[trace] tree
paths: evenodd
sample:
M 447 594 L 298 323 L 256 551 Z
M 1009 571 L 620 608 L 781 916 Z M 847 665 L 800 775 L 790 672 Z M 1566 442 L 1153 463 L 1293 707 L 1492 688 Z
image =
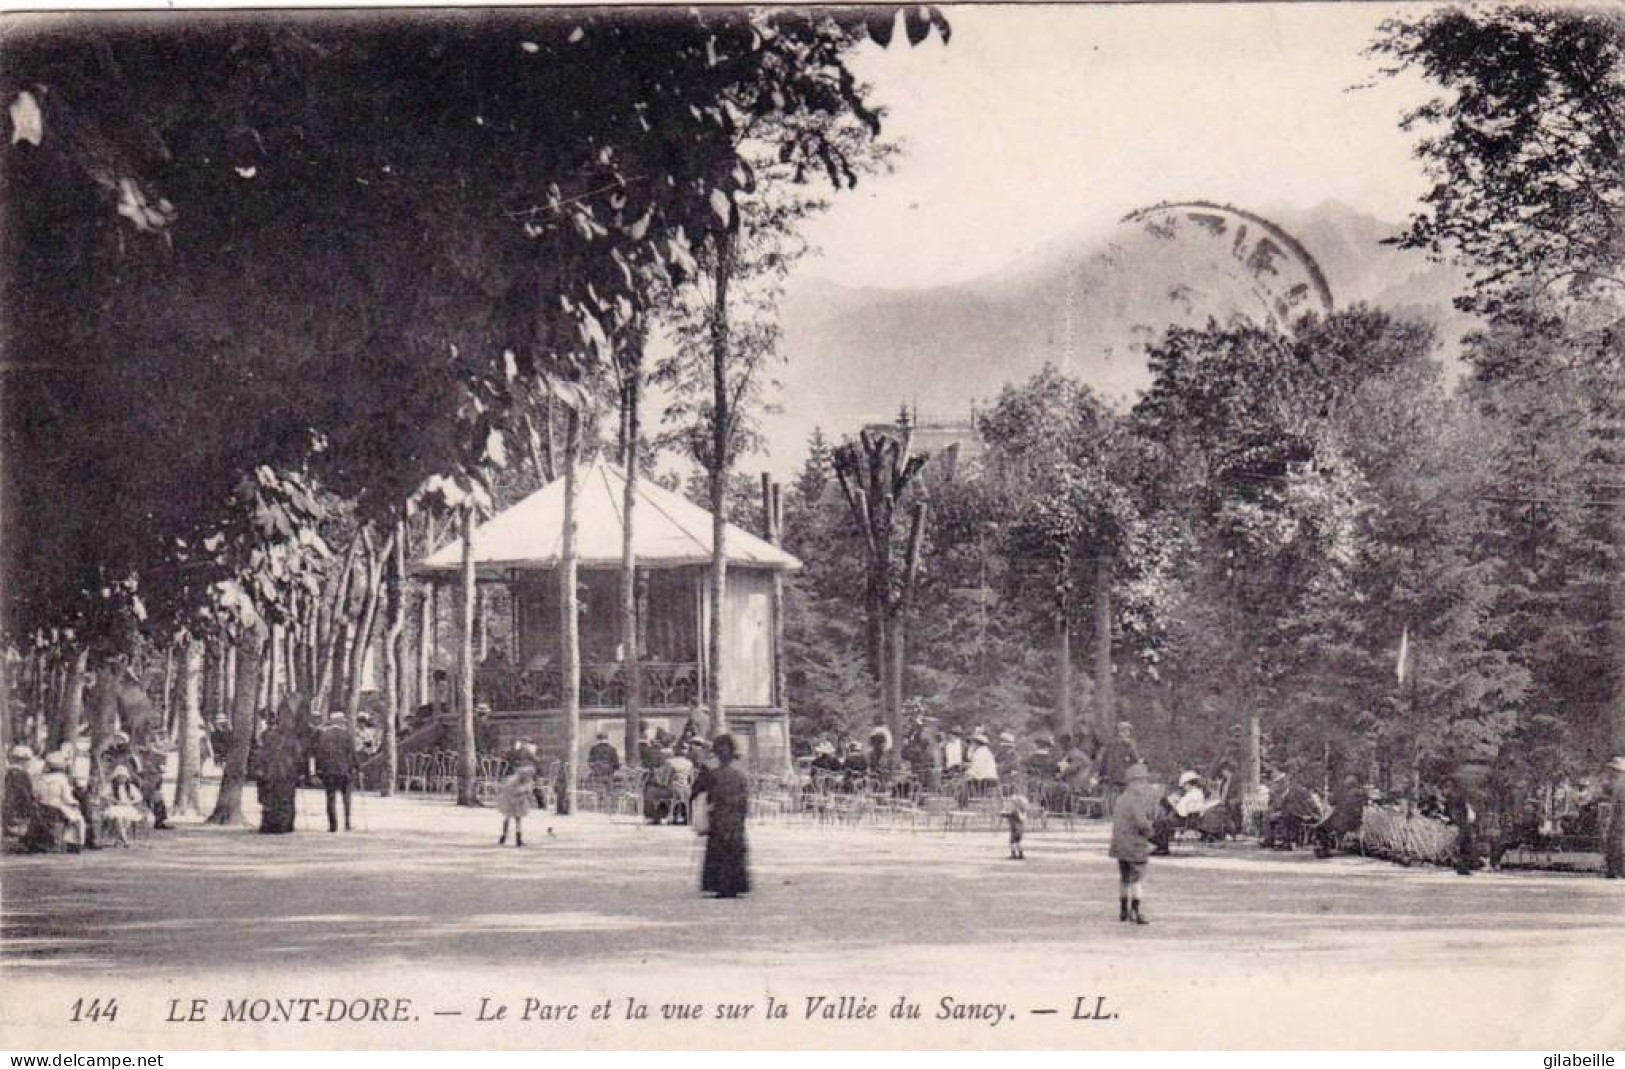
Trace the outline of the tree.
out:
M 1112 593 L 1120 578 L 1133 570 L 1131 539 L 1139 516 L 1129 488 L 1124 481 L 1120 420 L 1086 385 L 1048 366 L 1021 387 L 1008 387 L 980 420 L 980 429 L 990 448 L 987 474 L 998 483 L 1008 521 L 1002 533 L 1012 557 L 1039 566 L 1041 574 L 1019 571 L 1013 577 L 1030 590 L 1054 631 L 1057 640 L 1055 728 L 1066 733 L 1073 727 L 1071 638 L 1079 611 L 1091 607 L 1094 638 L 1094 733 L 1109 738 L 1115 721 Z
M 1619 268 L 1625 235 L 1625 78 L 1625 18 L 1609 9 L 1504 6 L 1491 9 L 1451 8 L 1385 22 L 1371 52 L 1393 62 L 1389 72 L 1416 71 L 1446 92 L 1404 115 L 1401 129 L 1427 132 L 1415 149 L 1433 183 L 1399 243 L 1465 261 L 1473 287 L 1458 303 L 1493 315 L 1522 300 L 1530 290 L 1582 294 L 1625 287 Z
M 1425 132 L 1415 149 L 1435 183 L 1400 241 L 1465 263 L 1473 286 L 1457 303 L 1482 311 L 1507 335 L 1540 340 L 1529 354 L 1498 344 L 1476 346 L 1477 378 L 1487 384 L 1517 380 L 1542 387 L 1550 414 L 1593 428 L 1600 462 L 1616 476 L 1624 459 L 1618 445 L 1625 413 L 1625 351 L 1620 328 L 1625 319 L 1625 273 L 1621 269 L 1625 215 L 1625 77 L 1625 19 L 1609 9 L 1503 7 L 1486 10 L 1450 9 L 1386 23 L 1372 51 L 1393 61 L 1392 71 L 1417 71 L 1445 92 L 1402 118 L 1402 127 Z M 1625 750 L 1625 611 L 1625 505 L 1609 485 L 1611 561 L 1612 751 Z M 1563 339 L 1562 352 L 1553 353 L 1548 343 L 1553 334 Z M 1570 485 L 1566 498 L 1584 500 Z
M 858 534 L 867 566 L 864 588 L 867 646 L 871 673 L 879 683 L 886 723 L 894 739 L 902 739 L 902 697 L 906 659 L 904 634 L 925 535 L 925 502 L 913 501 L 906 542 L 899 542 L 901 532 L 897 522 L 904 496 L 930 457 L 912 452 L 912 432 L 906 418 L 901 418 L 896 435 L 873 429 L 860 430 L 857 442 L 845 442 L 832 453 L 832 465 Z
M 728 11 L 643 20 L 586 13 L 318 23 L 247 16 L 95 27 L 81 33 L 12 37 L 0 92 L 8 104 L 4 218 L 6 366 L 32 369 L 6 395 L 5 553 L 7 632 L 27 634 L 58 621 L 95 619 L 79 594 L 133 574 L 167 602 L 201 604 L 197 585 L 178 579 L 173 549 L 231 521 L 232 486 L 247 472 L 304 471 L 370 521 L 390 520 L 429 478 L 448 477 L 467 490 L 482 484 L 528 399 L 602 365 L 614 330 L 645 311 L 631 265 L 650 259 L 683 271 L 750 179 L 737 154 L 738 101 L 752 114 L 839 112 L 872 118 L 844 60 L 874 15 Z M 838 164 L 840 154 L 813 133 L 785 143 L 784 163 Z M 932 11 L 906 14 L 911 42 L 947 25 Z M 89 444 L 72 431 L 87 425 L 106 431 Z M 21 561 L 25 546 L 48 547 L 48 557 Z M 20 276 L 52 280 L 46 288 L 13 285 Z M 248 609 L 263 592 L 247 584 Z

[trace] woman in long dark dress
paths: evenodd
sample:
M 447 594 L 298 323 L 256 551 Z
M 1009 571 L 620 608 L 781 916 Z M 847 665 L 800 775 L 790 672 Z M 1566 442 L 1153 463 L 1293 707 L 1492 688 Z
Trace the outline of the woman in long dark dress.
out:
M 745 775 L 736 767 L 737 750 L 735 741 L 728 735 L 721 735 L 713 743 L 713 751 L 718 764 L 701 772 L 695 784 L 692 798 L 706 797 L 708 826 L 702 876 L 702 892 L 722 898 L 732 898 L 750 891 L 746 831 L 749 788 Z
M 295 725 L 289 722 L 292 718 L 284 714 L 262 737 L 257 758 L 257 792 L 262 811 L 260 833 L 285 834 L 294 832 L 297 786 L 305 771 L 304 751 Z

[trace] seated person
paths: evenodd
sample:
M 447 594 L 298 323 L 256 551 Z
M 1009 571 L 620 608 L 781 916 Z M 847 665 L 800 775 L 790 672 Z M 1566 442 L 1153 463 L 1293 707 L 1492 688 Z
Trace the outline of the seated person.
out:
M 1057 774 L 1068 789 L 1077 793 L 1086 793 L 1095 785 L 1094 764 L 1083 744 L 1071 736 L 1063 735 L 1060 741 L 1061 756 L 1057 763 Z
M 814 747 L 814 758 L 811 764 L 811 768 L 817 771 L 838 775 L 844 770 L 844 763 L 837 754 L 835 745 L 827 740 L 820 740 Z
M 36 795 L 34 779 L 30 771 L 34 753 L 27 745 L 16 745 L 9 750 L 4 780 L 4 792 L 0 799 L 0 822 L 5 840 L 28 852 L 43 850 L 49 842 L 49 832 L 44 826 L 40 803 Z
M 1046 738 L 1041 738 L 1036 742 L 1034 751 L 1021 763 L 1031 783 L 1045 784 L 1057 780 L 1060 774 L 1060 766 L 1059 759 L 1054 752 L 1051 741 Z
M 639 740 L 637 755 L 638 765 L 646 771 L 651 771 L 659 765 L 656 748 L 651 737 L 647 735 Z
M 643 790 L 643 810 L 645 819 L 654 824 L 663 823 L 672 813 L 675 796 L 671 786 L 672 776 L 670 767 L 671 753 L 658 743 L 650 744 L 649 756 L 644 763 L 650 774 L 645 779 Z
M 1318 825 L 1323 818 L 1321 802 L 1309 788 L 1294 781 L 1283 772 L 1277 776 L 1271 787 L 1265 840 L 1259 845 L 1290 852 L 1302 840 L 1305 829 Z
M 128 848 L 131 844 L 131 831 L 134 827 L 146 823 L 147 811 L 142 801 L 142 795 L 128 766 L 121 764 L 114 767 L 111 773 L 108 802 L 101 815 L 104 829 L 111 831 L 116 844 Z
M 1198 820 L 1206 805 L 1206 796 L 1199 776 L 1194 771 L 1186 771 L 1180 775 L 1177 782 L 1160 800 L 1154 822 L 1152 841 L 1158 856 L 1169 855 L 1172 836 L 1182 827 L 1190 826 Z
M 890 732 L 881 727 L 870 735 L 867 759 L 868 771 L 889 781 L 897 770 L 897 761 L 891 745 Z
M 983 797 L 999 794 L 999 767 L 994 753 L 990 747 L 985 733 L 978 731 L 973 734 L 968 754 L 966 781 L 969 793 L 973 797 Z
M 843 762 L 844 788 L 849 791 L 857 790 L 865 780 L 870 769 L 869 759 L 858 742 L 854 740 L 848 743 L 846 756 Z
M 1332 812 L 1316 830 L 1315 840 L 1317 856 L 1325 857 L 1337 850 L 1347 836 L 1359 834 L 1362 825 L 1364 809 L 1368 799 L 1368 793 L 1355 774 L 1346 775 L 1334 795 Z
M 1206 807 L 1207 797 L 1201 777 L 1193 771 L 1186 771 L 1180 775 L 1175 791 L 1169 797 L 1170 806 L 1175 816 L 1182 819 L 1198 816 Z
M 588 754 L 588 764 L 592 774 L 607 781 L 620 767 L 620 754 L 611 743 L 607 732 L 598 732 L 595 741 Z
M 75 853 L 88 844 L 87 827 L 81 804 L 68 773 L 69 758 L 66 752 L 60 750 L 47 755 L 45 772 L 36 786 L 36 796 L 43 814 L 51 827 L 53 840 Z

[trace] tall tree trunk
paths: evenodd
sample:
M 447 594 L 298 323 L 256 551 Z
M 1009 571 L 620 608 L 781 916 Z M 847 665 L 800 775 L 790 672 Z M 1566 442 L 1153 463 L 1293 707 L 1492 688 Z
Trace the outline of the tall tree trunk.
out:
M 256 710 L 273 708 L 273 697 L 275 682 L 275 669 L 277 638 L 277 632 L 274 624 L 270 629 L 261 660 L 260 672 L 256 689 Z
M 201 775 L 201 756 L 200 739 L 204 666 L 204 643 L 190 635 L 185 641 L 182 653 L 180 700 L 175 735 L 178 760 L 173 809 L 176 814 L 193 814 L 200 811 L 199 790 Z
M 74 739 L 83 718 L 84 700 L 88 663 L 88 649 L 80 649 L 74 653 L 68 667 L 65 690 L 59 709 L 58 721 L 53 727 L 51 743 L 54 748 Z
M 558 789 L 557 813 L 565 816 L 572 812 L 580 754 L 580 683 L 581 675 L 577 587 L 579 483 L 579 465 L 581 453 L 581 412 L 571 405 L 566 408 L 564 462 L 564 509 L 559 566 L 562 699 L 565 734 L 563 761 Z
M 635 540 L 641 437 L 640 414 L 642 375 L 642 340 L 640 335 L 632 342 L 637 351 L 627 353 L 624 361 L 626 380 L 623 409 L 625 442 L 622 458 L 625 476 L 623 500 L 623 529 L 620 594 L 621 598 L 620 628 L 625 674 L 623 751 L 629 764 L 635 760 L 642 732 L 641 717 L 643 681 L 638 603 L 637 560 Z
M 728 375 L 731 352 L 731 330 L 729 292 L 734 263 L 736 236 L 731 230 L 718 242 L 711 335 L 713 419 L 711 427 L 710 500 L 713 534 L 708 645 L 710 676 L 709 692 L 713 734 L 718 736 L 728 731 L 723 690 L 726 676 L 723 643 L 727 572 L 727 496 L 733 421 Z
M 1611 509 L 1610 530 L 1613 552 L 1611 592 L 1612 608 L 1610 625 L 1613 660 L 1614 682 L 1609 726 L 1612 746 L 1612 756 L 1625 758 L 1625 491 L 1616 491 L 1616 498 Z M 1618 808 L 1622 803 L 1616 798 L 1613 805 Z
M 417 681 L 416 703 L 419 707 L 433 703 L 435 697 L 432 678 L 433 660 L 432 638 L 434 629 L 433 604 L 431 588 L 427 583 L 418 583 L 417 590 L 419 597 L 418 608 L 416 673 Z
M 379 786 L 383 795 L 393 794 L 398 776 L 398 730 L 407 714 L 405 668 L 407 646 L 405 629 L 406 611 L 406 581 L 405 568 L 407 525 L 403 518 L 397 522 L 388 591 L 388 624 L 384 643 L 385 701 L 382 743 L 385 767 L 384 778 Z
M 865 594 L 864 598 L 866 666 L 875 682 L 883 687 L 886 674 L 886 629 L 884 604 L 886 596 L 879 578 L 880 562 L 871 559 L 865 573 Z
M 257 711 L 254 704 L 260 667 L 262 641 L 258 634 L 250 633 L 241 638 L 231 649 L 236 649 L 234 691 L 231 709 L 231 739 L 224 766 L 224 773 L 215 807 L 207 820 L 209 824 L 234 826 L 244 823 L 243 790 L 248 778 L 249 755 L 256 727 Z
M 238 689 L 238 655 L 236 646 L 228 641 L 223 648 L 224 665 L 221 677 L 222 694 L 221 703 L 222 711 L 229 721 L 233 714 Z
M 474 713 L 474 628 L 476 597 L 476 588 L 473 539 L 475 512 L 473 504 L 465 504 L 460 511 L 461 564 L 460 575 L 458 670 L 457 706 L 458 710 L 458 806 L 473 806 L 478 804 L 476 793 L 477 767 L 477 744 Z
M 173 699 L 173 687 L 175 672 L 175 652 L 173 643 L 166 647 L 161 698 L 161 721 L 164 731 L 173 738 L 176 729 Z
M 784 594 L 782 573 L 777 570 L 772 572 L 770 600 L 771 628 L 772 687 L 771 700 L 773 707 L 784 714 L 784 753 L 786 770 L 793 770 L 794 762 L 790 745 L 788 695 L 784 655 Z M 771 480 L 771 476 L 764 472 L 762 477 L 764 524 L 767 540 L 776 547 L 782 547 L 784 534 L 781 486 Z
M 89 715 L 91 772 L 90 789 L 93 796 L 100 796 L 106 787 L 107 770 L 102 767 L 102 753 L 107 746 L 118 716 L 118 696 L 121 668 L 110 660 L 103 663 L 94 673 L 96 684 L 93 708 Z M 125 724 L 124 728 L 127 732 L 131 725 Z
M 1074 711 L 1073 707 L 1072 630 L 1070 614 L 1063 603 L 1055 621 L 1057 644 L 1057 679 L 1056 731 L 1058 735 L 1071 735 L 1073 728 Z
M 220 639 L 216 638 L 204 641 L 204 662 L 201 719 L 206 730 L 212 730 L 214 724 L 226 711 L 221 702 L 221 676 L 223 672 L 223 664 Z
M 334 670 L 331 707 L 347 714 L 348 703 L 347 698 L 351 684 L 358 674 L 356 662 L 358 645 L 356 639 L 357 617 L 346 613 L 341 627 L 336 629 L 341 638 L 340 651 Z M 357 616 L 364 611 L 364 594 L 357 594 L 361 600 L 356 609 Z M 359 575 L 353 575 L 351 580 L 352 590 L 363 581 Z
M 306 618 L 307 622 L 304 636 L 303 669 L 301 692 L 305 697 L 313 700 L 316 693 L 320 669 L 320 638 L 321 600 L 319 596 L 311 596 L 308 600 Z
M 432 586 L 426 583 L 418 585 L 420 596 L 417 642 L 417 660 L 416 664 L 417 686 L 416 700 L 419 706 L 430 704 L 435 700 L 432 677 L 434 654 L 433 640 L 436 623 Z M 435 550 L 438 539 L 437 524 L 433 515 L 426 515 L 422 553 L 426 556 Z
M 918 501 L 914 506 L 903 571 L 893 613 L 886 630 L 889 658 L 886 676 L 885 707 L 886 724 L 892 736 L 894 746 L 900 746 L 903 739 L 903 694 L 905 689 L 907 657 L 907 629 L 923 544 L 927 507 L 925 501 Z
M 12 693 L 14 668 L 12 661 L 12 652 L 9 647 L 0 648 L 0 747 L 8 750 L 17 741 L 12 720 Z
M 350 732 L 353 740 L 357 731 L 367 656 L 373 647 L 378 617 L 377 609 L 388 562 L 393 553 L 395 536 L 392 532 L 380 547 L 374 552 L 372 538 L 366 538 L 365 567 L 361 574 L 366 586 L 364 607 L 358 627 L 345 710 Z
M 1246 785 L 1249 790 L 1256 791 L 1262 786 L 1262 752 L 1261 719 L 1257 703 L 1249 693 L 1248 708 L 1246 714 L 1245 743 L 1245 759 Z
M 1114 559 L 1111 553 L 1100 553 L 1096 562 L 1094 601 L 1094 632 L 1095 710 L 1097 737 L 1104 741 L 1115 737 L 1116 706 L 1112 651 L 1112 634 L 1113 616 L 1111 596 Z
M 347 552 L 329 603 L 323 605 L 323 615 L 327 623 L 325 641 L 319 644 L 321 663 L 318 670 L 313 698 L 313 708 L 318 716 L 325 719 L 330 707 L 331 696 L 339 682 L 334 677 L 341 671 L 342 641 L 347 628 L 339 626 L 341 617 L 348 623 L 349 593 L 356 557 L 361 545 L 358 539 L 353 541 Z

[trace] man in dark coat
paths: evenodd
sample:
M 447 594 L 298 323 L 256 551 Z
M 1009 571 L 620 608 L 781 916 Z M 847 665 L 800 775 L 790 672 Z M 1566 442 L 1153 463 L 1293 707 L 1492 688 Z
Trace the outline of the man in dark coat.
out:
M 1610 879 L 1625 878 L 1625 756 L 1615 756 L 1607 766 L 1606 774 L 1611 804 L 1611 817 L 1604 834 L 1605 876 Z
M 718 898 L 733 898 L 750 891 L 746 829 L 749 790 L 747 778 L 736 766 L 737 748 L 732 736 L 724 734 L 714 740 L 712 748 L 718 765 L 703 770 L 696 781 L 691 798 L 697 800 L 704 797 L 707 811 L 706 845 L 702 873 L 702 893 L 714 895 Z
M 353 781 L 359 767 L 358 755 L 344 713 L 333 713 L 317 736 L 315 752 L 316 770 L 324 788 L 330 834 L 338 831 L 336 800 L 342 795 L 344 815 L 344 830 L 351 831 L 352 799 Z
M 588 754 L 588 766 L 594 774 L 606 779 L 619 769 L 621 763 L 619 753 L 610 741 L 606 732 L 599 732 Z

